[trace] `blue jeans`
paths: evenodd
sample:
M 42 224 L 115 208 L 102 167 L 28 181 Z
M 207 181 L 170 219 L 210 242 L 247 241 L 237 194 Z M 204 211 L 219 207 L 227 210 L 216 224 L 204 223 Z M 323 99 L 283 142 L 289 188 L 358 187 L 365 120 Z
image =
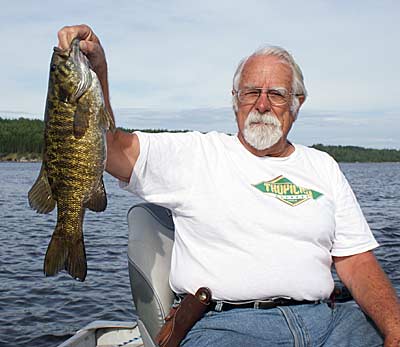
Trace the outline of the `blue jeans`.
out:
M 310 304 L 291 306 L 283 306 L 267 310 L 259 309 L 246 309 L 242 308 L 221 312 L 210 311 L 199 321 L 193 327 L 181 343 L 181 347 L 222 347 L 227 346 L 272 347 L 276 346 L 283 347 L 374 347 L 383 346 L 383 339 L 374 325 L 357 306 L 354 301 L 343 303 L 337 303 L 333 309 L 324 303 L 314 305 Z

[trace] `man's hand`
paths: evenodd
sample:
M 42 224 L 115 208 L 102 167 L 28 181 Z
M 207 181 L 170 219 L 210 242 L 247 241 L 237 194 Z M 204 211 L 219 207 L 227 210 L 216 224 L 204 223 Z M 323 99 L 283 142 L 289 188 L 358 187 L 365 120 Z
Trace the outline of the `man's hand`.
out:
M 97 74 L 100 80 L 106 78 L 107 70 L 107 65 L 104 51 L 102 47 L 99 39 L 88 25 L 82 24 L 83 25 L 66 26 L 59 30 L 58 35 L 58 47 L 62 49 L 68 49 L 73 39 L 78 38 L 80 39 L 80 47 L 82 51 L 88 58 L 91 64 L 92 68 Z
M 362 309 L 375 323 L 383 335 L 385 340 L 384 347 L 400 347 L 400 303 L 395 290 L 387 277 L 381 268 L 377 260 L 371 251 L 367 252 L 345 257 L 334 257 L 334 260 L 337 273 L 344 284 L 351 292 L 354 298 Z
M 399 334 L 395 334 L 386 336 L 384 343 L 384 347 L 400 347 L 400 331 Z

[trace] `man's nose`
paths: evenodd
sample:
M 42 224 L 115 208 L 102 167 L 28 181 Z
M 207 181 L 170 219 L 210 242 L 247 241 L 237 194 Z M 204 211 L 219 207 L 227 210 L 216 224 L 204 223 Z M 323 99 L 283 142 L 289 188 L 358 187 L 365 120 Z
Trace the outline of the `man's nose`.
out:
M 264 91 L 263 90 L 260 94 L 259 98 L 257 100 L 255 105 L 255 109 L 262 114 L 271 111 L 271 105 L 266 92 Z

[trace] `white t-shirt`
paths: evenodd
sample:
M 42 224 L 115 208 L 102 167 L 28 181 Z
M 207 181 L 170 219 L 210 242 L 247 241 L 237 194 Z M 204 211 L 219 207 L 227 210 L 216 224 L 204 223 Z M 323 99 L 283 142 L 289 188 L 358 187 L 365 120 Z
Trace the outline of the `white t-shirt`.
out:
M 148 201 L 171 209 L 176 231 L 171 265 L 170 286 L 177 293 L 193 293 L 201 286 L 209 287 L 217 300 L 244 300 L 287 296 L 299 300 L 316 300 L 329 297 L 333 287 L 331 272 L 332 256 L 346 256 L 370 250 L 378 246 L 347 181 L 334 160 L 326 153 L 300 145 L 295 145 L 295 150 L 290 156 L 282 158 L 258 157 L 246 150 L 237 137 L 215 132 L 204 134 L 196 132 L 174 134 L 170 133 L 148 134 L 137 132 L 140 144 L 140 154 L 126 189 Z

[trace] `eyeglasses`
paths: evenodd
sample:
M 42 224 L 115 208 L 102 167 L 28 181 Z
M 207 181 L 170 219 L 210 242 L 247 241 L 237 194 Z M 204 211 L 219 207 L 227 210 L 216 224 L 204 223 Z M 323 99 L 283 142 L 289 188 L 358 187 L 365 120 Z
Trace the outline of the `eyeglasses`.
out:
M 243 104 L 254 104 L 260 97 L 261 93 L 266 92 L 268 100 L 272 105 L 279 106 L 287 104 L 291 95 L 299 96 L 303 94 L 297 94 L 288 92 L 288 90 L 282 87 L 283 88 L 273 88 L 269 89 L 259 88 L 247 88 L 238 90 L 238 91 L 234 90 L 234 93 L 237 94 L 238 100 Z

